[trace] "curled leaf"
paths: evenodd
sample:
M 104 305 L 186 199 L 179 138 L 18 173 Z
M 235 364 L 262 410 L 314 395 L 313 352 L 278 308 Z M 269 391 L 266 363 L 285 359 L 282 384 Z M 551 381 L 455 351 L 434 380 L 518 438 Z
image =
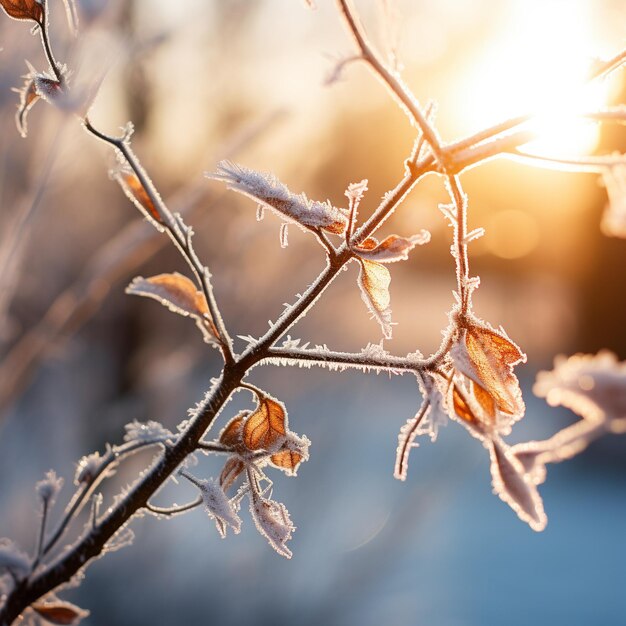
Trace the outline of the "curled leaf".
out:
M 391 281 L 391 277 L 389 272 L 386 267 L 377 262 L 359 259 L 361 268 L 358 281 L 361 292 L 362 298 L 371 312 L 382 327 L 384 336 L 389 339 L 392 334 L 389 286 Z
M 117 171 L 113 172 L 112 176 L 120 185 L 127 196 L 135 205 L 140 211 L 159 224 L 163 224 L 162 216 L 139 179 L 132 170 L 122 169 Z
M 347 226 L 347 219 L 344 213 L 327 202 L 309 200 L 305 194 L 294 194 L 273 175 L 259 172 L 250 169 L 227 161 L 223 161 L 218 164 L 217 173 L 209 177 L 225 182 L 230 189 L 237 191 L 268 207 L 293 222 L 303 227 L 311 229 L 322 229 L 332 233 L 339 234 L 343 233 Z
M 226 531 L 228 527 L 232 528 L 235 534 L 239 534 L 241 527 L 241 521 L 232 503 L 226 495 L 222 485 L 212 479 L 200 481 L 197 484 L 200 490 L 206 511 L 210 518 L 214 520 L 219 533 L 223 539 L 226 535 Z
M 259 398 L 259 406 L 247 419 L 243 428 L 243 442 L 247 449 L 251 451 L 257 450 L 278 451 L 285 440 L 287 422 L 286 413 L 283 404 L 269 397 L 264 395 Z
M 219 441 L 224 445 L 235 448 L 241 446 L 242 442 L 242 433 L 244 418 L 248 415 L 249 411 L 243 411 L 229 421 L 227 425 L 223 429 L 220 434 Z
M 178 273 L 156 275 L 150 278 L 136 277 L 127 288 L 126 293 L 148 297 L 158 301 L 172 311 L 181 315 L 193 317 L 208 342 L 215 339 L 217 334 L 213 325 L 205 296 L 189 278 Z
M 547 523 L 547 518 L 544 512 L 542 500 L 529 474 L 525 473 L 524 468 L 518 459 L 506 449 L 501 441 L 493 439 L 490 446 L 491 468 L 494 492 L 515 511 L 521 520 L 528 523 L 533 530 L 540 531 L 544 529 Z
M 0 5 L 8 16 L 20 20 L 32 20 L 41 25 L 43 22 L 44 12 L 43 3 L 37 0 L 0 0 Z
M 295 527 L 291 521 L 289 513 L 284 504 L 272 500 L 266 499 L 255 493 L 250 499 L 250 509 L 251 515 L 259 531 L 268 541 L 273 548 L 282 556 L 291 559 L 292 553 L 286 544 L 291 538 Z
M 35 603 L 31 605 L 32 609 L 47 621 L 53 624 L 64 626 L 73 626 L 79 623 L 83 619 L 89 615 L 89 611 L 84 610 L 71 603 L 63 601 L 56 600 L 55 601 Z
M 288 431 L 284 442 L 278 451 L 272 455 L 269 460 L 271 464 L 289 475 L 295 476 L 301 463 L 309 459 L 308 450 L 311 441 L 306 437 L 300 437 L 292 432 Z
M 526 360 L 526 356 L 522 353 L 518 346 L 509 339 L 503 331 L 497 332 L 483 325 L 472 323 L 463 329 L 460 339 L 450 350 L 456 369 L 476 384 L 474 393 L 481 404 L 490 414 L 494 415 L 485 394 L 490 395 L 498 410 L 514 418 L 520 418 L 524 413 L 525 408 L 518 381 L 512 370 L 513 366 Z
M 226 492 L 232 485 L 245 468 L 245 465 L 242 460 L 235 456 L 231 456 L 226 462 L 220 474 L 220 485 L 223 489 Z
M 430 241 L 430 232 L 422 230 L 420 234 L 407 238 L 396 235 L 391 235 L 379 243 L 375 238 L 368 238 L 361 244 L 354 247 L 354 251 L 358 254 L 360 258 L 381 263 L 390 263 L 408 259 L 408 254 L 415 246 L 425 244 Z

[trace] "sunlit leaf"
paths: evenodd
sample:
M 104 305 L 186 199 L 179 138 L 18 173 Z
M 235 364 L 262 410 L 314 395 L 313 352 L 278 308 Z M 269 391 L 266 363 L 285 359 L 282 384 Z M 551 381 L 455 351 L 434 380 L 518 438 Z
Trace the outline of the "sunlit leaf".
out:
M 206 299 L 204 295 L 189 278 L 177 273 L 159 275 L 148 278 L 136 277 L 125 291 L 130 294 L 143 296 L 155 299 L 175 313 L 195 318 L 198 326 L 208 341 L 216 337 L 215 329 L 211 320 Z
M 489 392 L 486 391 L 483 387 L 476 383 L 473 383 L 472 388 L 474 396 L 486 415 L 490 418 L 490 423 L 495 423 L 496 415 L 496 404 L 494 399 Z
M 84 610 L 68 602 L 56 600 L 49 602 L 31 604 L 32 609 L 47 621 L 53 624 L 64 626 L 72 626 L 79 623 L 83 619 L 89 615 L 89 611 Z
M 430 239 L 430 235 L 427 231 L 423 230 L 420 234 L 407 238 L 396 235 L 391 235 L 379 243 L 375 238 L 368 238 L 362 244 L 354 247 L 354 251 L 357 252 L 360 258 L 381 263 L 390 263 L 408 259 L 408 254 L 415 246 L 427 243 Z
M 339 234 L 343 233 L 347 226 L 347 218 L 343 212 L 327 201 L 323 202 L 311 200 L 304 194 L 294 194 L 273 175 L 253 170 L 228 161 L 223 161 L 218 164 L 217 172 L 209 177 L 225 182 L 229 188 L 245 195 L 277 212 L 282 216 L 303 227 L 311 229 L 322 229 L 332 233 Z
M 512 342 L 505 334 L 477 324 L 471 324 L 463 330 L 461 339 L 452 348 L 450 352 L 457 370 L 469 378 L 493 398 L 497 409 L 514 417 L 521 417 L 525 409 L 517 377 L 512 372 L 513 366 L 527 359 L 517 345 Z M 484 394 L 479 389 L 478 393 L 481 404 L 487 404 Z
M 289 474 L 295 474 L 299 465 L 303 459 L 302 455 L 298 452 L 288 449 L 284 449 L 272 455 L 270 458 L 271 463 L 277 467 L 284 470 Z
M 283 443 L 286 432 L 286 414 L 282 404 L 267 396 L 262 396 L 259 400 L 259 406 L 247 419 L 244 425 L 243 432 L 243 441 L 248 450 L 259 450 L 261 449 L 271 451 L 275 450 Z
M 42 3 L 36 0 L 0 0 L 0 5 L 9 16 L 15 19 L 22 20 L 32 20 L 40 24 L 43 22 L 44 10 Z
M 454 385 L 452 390 L 453 406 L 456 415 L 467 423 L 474 424 L 478 422 L 476 415 L 456 385 Z
M 361 270 L 359 275 L 358 282 L 361 292 L 362 298 L 381 326 L 385 337 L 390 339 L 392 334 L 391 325 L 391 318 L 389 286 L 391 281 L 391 277 L 389 272 L 386 267 L 376 262 L 359 259 Z
M 115 172 L 113 175 L 120 185 L 130 200 L 144 213 L 154 220 L 159 224 L 163 224 L 162 217 L 147 191 L 135 173 L 130 170 L 123 169 Z

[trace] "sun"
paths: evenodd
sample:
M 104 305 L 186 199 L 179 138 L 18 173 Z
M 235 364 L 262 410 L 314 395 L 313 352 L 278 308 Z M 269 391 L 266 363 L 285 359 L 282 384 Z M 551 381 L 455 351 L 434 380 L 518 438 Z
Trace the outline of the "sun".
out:
M 588 82 L 586 76 L 592 60 L 600 48 L 592 33 L 592 0 L 512 0 L 506 21 L 496 37 L 486 42 L 463 79 L 467 87 L 468 98 L 463 110 L 466 123 L 476 130 L 515 115 L 533 113 L 529 128 L 537 133 L 538 140 L 524 146 L 524 152 L 545 156 L 573 156 L 591 153 L 596 146 L 599 138 L 598 126 L 580 116 L 606 104 L 609 94 L 609 84 L 600 81 Z

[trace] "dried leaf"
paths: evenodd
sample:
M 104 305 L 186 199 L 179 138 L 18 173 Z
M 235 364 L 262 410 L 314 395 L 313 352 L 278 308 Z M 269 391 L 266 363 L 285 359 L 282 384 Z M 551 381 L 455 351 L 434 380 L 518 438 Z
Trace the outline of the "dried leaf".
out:
M 299 465 L 303 461 L 303 456 L 298 452 L 288 449 L 284 449 L 274 454 L 270 458 L 271 463 L 280 469 L 284 470 L 289 474 L 295 474 Z
M 384 336 L 389 339 L 392 334 L 389 286 L 391 281 L 391 277 L 389 272 L 386 267 L 376 262 L 360 259 L 361 270 L 359 275 L 358 282 L 361 292 L 362 298 L 368 307 L 382 327 Z
M 246 420 L 243 430 L 243 443 L 249 451 L 258 450 L 277 451 L 283 443 L 286 432 L 286 413 L 282 404 L 267 396 L 262 396 L 259 401 L 259 406 Z
M 496 416 L 496 406 L 494 398 L 482 387 L 476 383 L 472 383 L 472 388 L 474 396 L 486 415 L 490 418 L 490 424 L 495 424 Z
M 465 399 L 457 386 L 455 384 L 452 391 L 453 401 L 453 407 L 456 415 L 466 422 L 472 424 L 478 423 L 477 418 L 469 404 Z
M 56 600 L 50 602 L 31 604 L 32 609 L 38 613 L 42 617 L 50 623 L 62 626 L 72 626 L 79 623 L 83 619 L 89 615 L 89 611 L 84 610 L 68 602 Z
M 9 17 L 20 20 L 32 20 L 41 25 L 43 23 L 44 11 L 43 4 L 37 0 L 0 0 L 0 4 Z
M 225 488 L 213 479 L 210 479 L 197 483 L 200 490 L 205 508 L 209 517 L 215 521 L 219 533 L 222 538 L 225 538 L 228 526 L 232 528 L 235 534 L 239 534 L 241 527 L 241 520 L 238 515 L 233 504 L 225 494 Z
M 159 275 L 148 278 L 136 277 L 127 288 L 126 293 L 148 297 L 156 300 L 174 312 L 184 316 L 190 316 L 196 319 L 197 324 L 208 342 L 212 340 L 217 336 L 211 319 L 207 302 L 203 293 L 197 289 L 195 284 L 187 277 L 177 273 Z
M 220 474 L 220 479 L 219 481 L 221 486 L 225 492 L 229 489 L 241 473 L 245 468 L 245 465 L 243 461 L 237 457 L 231 456 L 226 462 Z
M 308 199 L 305 194 L 294 194 L 273 175 L 259 172 L 250 169 L 227 161 L 223 161 L 218 164 L 217 173 L 209 177 L 225 182 L 231 190 L 237 191 L 267 206 L 300 226 L 311 229 L 322 229 L 335 234 L 342 234 L 347 226 L 347 219 L 343 212 L 327 201 L 321 202 Z
M 229 421 L 227 425 L 223 429 L 220 434 L 219 441 L 225 445 L 234 448 L 241 445 L 242 441 L 242 431 L 244 418 L 248 415 L 249 411 L 243 411 Z
M 528 474 L 525 474 L 523 466 L 516 457 L 504 448 L 504 444 L 496 439 L 491 442 L 490 450 L 493 485 L 495 493 L 515 511 L 521 520 L 527 522 L 533 530 L 540 531 L 544 529 L 547 523 L 547 518 L 543 509 L 543 503 L 535 485 Z
M 525 408 L 517 378 L 512 371 L 513 366 L 527 359 L 517 345 L 512 342 L 503 332 L 497 332 L 485 326 L 472 324 L 464 329 L 461 339 L 452 347 L 451 352 L 456 369 L 477 384 L 493 398 L 497 409 L 513 417 L 521 417 L 524 413 Z
M 250 512 L 259 532 L 265 537 L 273 548 L 282 556 L 291 559 L 292 553 L 285 543 L 290 540 L 295 527 L 292 523 L 286 508 L 282 503 L 263 498 L 256 494 L 250 498 Z
M 145 214 L 154 220 L 159 224 L 163 224 L 163 220 L 160 213 L 136 174 L 132 171 L 126 169 L 115 172 L 113 175 L 122 188 L 129 199 Z
M 396 235 L 391 235 L 379 243 L 375 238 L 368 238 L 362 244 L 354 247 L 354 251 L 357 252 L 360 258 L 381 263 L 390 263 L 408 259 L 408 254 L 415 246 L 424 244 L 431 240 L 429 231 L 422 230 L 420 234 L 407 238 Z

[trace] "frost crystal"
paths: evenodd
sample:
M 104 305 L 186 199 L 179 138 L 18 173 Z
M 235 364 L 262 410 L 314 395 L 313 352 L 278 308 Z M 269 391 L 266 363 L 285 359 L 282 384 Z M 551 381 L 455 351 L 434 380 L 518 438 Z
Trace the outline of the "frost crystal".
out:
M 48 506 L 52 506 L 52 505 L 63 485 L 63 478 L 57 477 L 56 472 L 49 470 L 46 474 L 44 479 L 40 481 L 36 484 L 36 490 L 39 496 Z
M 0 539 L 0 572 L 7 571 L 18 577 L 25 576 L 30 570 L 30 560 L 26 554 L 17 548 L 13 542 L 7 539 Z
M 282 556 L 289 558 L 293 557 L 290 549 L 286 546 L 286 542 L 290 540 L 295 527 L 292 523 L 287 510 L 284 504 L 264 498 L 257 494 L 253 494 L 250 499 L 250 511 L 258 530 L 268 541 L 273 548 Z
M 172 433 L 156 421 L 149 421 L 145 423 L 141 423 L 136 420 L 125 425 L 126 433 L 124 437 L 124 442 L 143 442 L 147 443 L 156 442 L 172 437 Z
M 98 473 L 103 460 L 98 452 L 93 453 L 85 456 L 83 456 L 77 464 L 74 480 L 74 484 L 78 486 L 83 483 L 90 484 Z
M 233 504 L 226 495 L 218 482 L 213 479 L 196 482 L 200 490 L 205 507 L 209 517 L 215 521 L 218 532 L 223 539 L 226 535 L 227 527 L 231 527 L 236 535 L 239 533 L 241 528 L 241 520 L 237 514 Z
M 606 169 L 603 173 L 603 180 L 607 190 L 608 198 L 608 202 L 602 218 L 601 227 L 604 234 L 610 236 L 626 238 L 626 164 L 619 164 Z
M 331 205 L 329 201 L 323 202 L 309 200 L 304 193 L 297 195 L 293 193 L 274 176 L 267 173 L 261 173 L 228 161 L 223 161 L 218 164 L 217 173 L 209 177 L 225 182 L 231 190 L 237 191 L 267 206 L 281 215 L 302 226 L 314 229 L 321 228 L 333 233 L 342 234 L 347 226 L 347 219 L 343 212 Z

